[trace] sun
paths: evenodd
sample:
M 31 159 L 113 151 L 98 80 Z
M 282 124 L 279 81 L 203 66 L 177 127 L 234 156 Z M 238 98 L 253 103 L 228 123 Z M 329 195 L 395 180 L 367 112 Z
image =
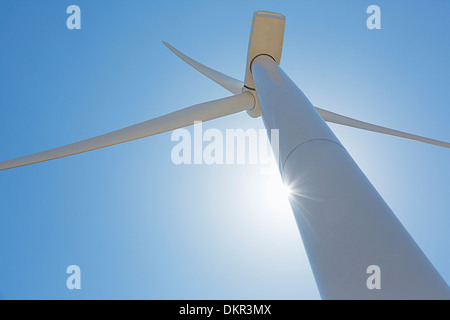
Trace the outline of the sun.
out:
M 271 209 L 277 210 L 286 209 L 290 209 L 289 199 L 292 195 L 292 191 L 290 187 L 284 184 L 279 173 L 277 171 L 276 174 L 271 174 L 263 177 L 263 183 L 261 193 L 263 196 L 263 200 L 266 205 Z
M 283 190 L 281 191 L 285 194 L 283 195 L 288 199 L 292 196 L 293 192 L 292 188 L 288 185 L 284 183 L 283 182 L 282 188 Z

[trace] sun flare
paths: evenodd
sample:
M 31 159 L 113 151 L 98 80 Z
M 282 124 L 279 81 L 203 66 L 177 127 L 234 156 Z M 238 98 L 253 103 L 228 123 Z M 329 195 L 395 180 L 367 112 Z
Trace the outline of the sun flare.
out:
M 288 186 L 284 184 L 279 174 L 278 173 L 271 175 L 265 176 L 263 180 L 264 182 L 262 188 L 262 194 L 264 198 L 264 202 L 272 209 L 278 210 L 283 209 L 290 209 L 289 198 L 292 194 L 292 190 Z

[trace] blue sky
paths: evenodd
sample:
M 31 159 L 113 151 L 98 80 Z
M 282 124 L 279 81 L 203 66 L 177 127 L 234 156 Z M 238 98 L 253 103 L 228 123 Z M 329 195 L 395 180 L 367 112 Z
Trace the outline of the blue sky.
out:
M 190 105 L 227 96 L 227 92 L 179 60 L 160 41 L 165 40 L 194 59 L 239 79 L 243 79 L 252 14 L 258 9 L 283 13 L 287 20 L 281 66 L 316 106 L 366 121 L 446 141 L 450 141 L 448 95 L 450 71 L 449 3 L 444 1 L 158 1 L 4 1 L 0 5 L 0 161 L 76 141 L 149 119 Z M 278 176 L 262 176 L 258 165 L 174 165 L 169 157 L 175 143 L 165 134 L 80 155 L 16 169 L 0 172 L 0 298 L 41 298 L 250 299 L 315 299 L 319 296 L 289 204 L 283 196 L 269 197 L 280 185 Z M 450 283 L 449 235 L 450 153 L 447 149 L 334 125 L 329 125 L 444 278 Z M 204 128 L 264 128 L 261 119 L 253 119 L 242 113 L 203 124 Z M 380 5 L 383 29 L 371 31 L 366 28 L 366 8 L 372 4 Z M 66 267 L 72 264 L 80 265 L 82 290 L 66 289 Z M 66 8 L 73 3 L 81 7 L 82 30 L 68 30 Z

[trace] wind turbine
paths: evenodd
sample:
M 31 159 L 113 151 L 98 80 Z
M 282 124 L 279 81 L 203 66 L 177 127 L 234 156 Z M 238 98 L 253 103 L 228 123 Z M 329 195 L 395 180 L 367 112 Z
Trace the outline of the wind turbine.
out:
M 285 21 L 285 16 L 275 13 L 259 11 L 254 13 L 249 43 L 245 78 L 242 82 L 212 69 L 188 57 L 167 43 L 163 43 L 179 57 L 200 72 L 231 92 L 232 96 L 196 105 L 112 132 L 67 145 L 18 158 L 0 162 L 0 171 L 77 154 L 150 136 L 191 125 L 196 121 L 206 121 L 243 111 L 254 117 L 261 116 L 267 129 L 279 129 L 280 141 L 274 153 L 280 156 L 279 168 L 284 182 L 291 190 L 290 201 L 321 297 L 325 299 L 450 299 L 450 288 L 371 184 L 324 121 L 395 136 L 449 148 L 450 143 L 431 139 L 367 123 L 313 106 L 302 92 L 280 67 Z M 381 273 L 381 289 L 371 289 L 367 287 L 368 267 L 379 266 Z

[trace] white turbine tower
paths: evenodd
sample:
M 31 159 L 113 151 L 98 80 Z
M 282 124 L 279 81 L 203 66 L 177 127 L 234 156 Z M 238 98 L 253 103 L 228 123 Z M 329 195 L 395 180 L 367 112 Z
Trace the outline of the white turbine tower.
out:
M 254 13 L 249 44 L 246 73 L 244 83 L 200 64 L 164 42 L 176 55 L 203 74 L 234 94 L 229 97 L 196 105 L 122 129 L 71 144 L 7 161 L 0 162 L 0 170 L 4 170 L 68 156 L 150 136 L 191 125 L 196 121 L 206 121 L 243 111 L 254 117 L 261 116 L 267 129 L 279 129 L 280 136 L 279 150 L 274 150 L 280 157 L 279 167 L 284 182 L 291 190 L 290 201 L 321 297 L 325 299 L 450 299 L 450 288 L 371 184 L 324 121 L 414 140 L 449 148 L 450 144 L 367 123 L 314 107 L 302 92 L 279 66 L 281 56 L 285 22 L 285 17 L 281 14 L 259 11 Z M 372 290 L 367 287 L 368 267 L 376 265 L 381 272 L 381 288 Z

